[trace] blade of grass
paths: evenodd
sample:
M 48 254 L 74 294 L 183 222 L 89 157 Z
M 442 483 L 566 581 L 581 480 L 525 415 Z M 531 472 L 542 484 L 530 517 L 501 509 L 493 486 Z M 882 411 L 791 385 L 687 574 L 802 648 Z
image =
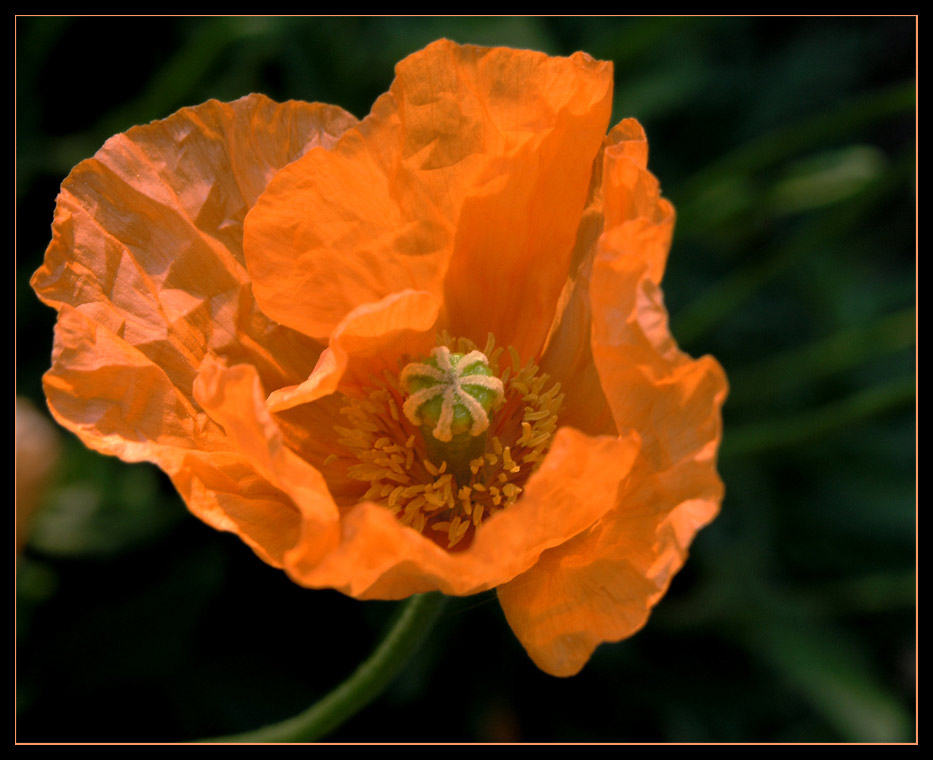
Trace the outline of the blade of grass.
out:
M 890 410 L 906 407 L 915 401 L 916 391 L 915 378 L 911 376 L 894 380 L 862 390 L 848 397 L 796 415 L 749 425 L 729 431 L 723 441 L 722 458 L 745 456 L 783 447 L 799 444 L 841 429 Z
M 903 573 L 881 573 L 824 584 L 788 596 L 786 603 L 807 612 L 810 616 L 833 617 L 844 615 L 883 612 L 913 608 L 916 603 L 916 577 L 913 572 Z
M 842 104 L 836 108 L 800 122 L 780 128 L 747 142 L 735 150 L 723 156 L 692 176 L 677 194 L 678 204 L 686 209 L 710 188 L 731 177 L 747 175 L 780 161 L 812 146 L 824 143 L 829 139 L 843 136 L 872 123 L 914 109 L 916 102 L 916 83 L 909 81 L 871 92 Z
M 871 742 L 908 742 L 914 739 L 910 717 L 896 699 L 881 683 L 864 660 L 855 640 L 836 630 L 815 625 L 810 621 L 776 621 L 771 618 L 766 626 L 761 626 L 750 632 L 749 648 L 769 662 L 776 672 L 836 730 L 844 741 Z
M 687 345 L 701 336 L 734 312 L 763 286 L 794 263 L 798 258 L 848 234 L 854 226 L 864 224 L 868 212 L 912 176 L 916 165 L 912 151 L 898 160 L 891 169 L 865 188 L 862 192 L 831 210 L 814 216 L 771 256 L 762 260 L 756 257 L 754 263 L 728 276 L 716 284 L 674 315 L 674 332 L 682 345 Z
M 914 345 L 916 333 L 916 309 L 908 308 L 880 319 L 871 324 L 856 327 L 781 353 L 750 367 L 730 371 L 730 394 L 729 403 L 732 408 L 765 400 L 858 366 L 879 357 Z

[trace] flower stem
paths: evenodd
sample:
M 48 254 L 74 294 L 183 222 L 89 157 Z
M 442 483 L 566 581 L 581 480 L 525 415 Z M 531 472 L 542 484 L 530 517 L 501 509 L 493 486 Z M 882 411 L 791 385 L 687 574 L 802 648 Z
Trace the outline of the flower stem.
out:
M 315 741 L 326 735 L 379 696 L 424 642 L 446 600 L 440 592 L 412 596 L 403 607 L 389 632 L 368 659 L 363 662 L 351 676 L 306 711 L 284 721 L 244 733 L 204 740 L 210 742 L 306 742 Z

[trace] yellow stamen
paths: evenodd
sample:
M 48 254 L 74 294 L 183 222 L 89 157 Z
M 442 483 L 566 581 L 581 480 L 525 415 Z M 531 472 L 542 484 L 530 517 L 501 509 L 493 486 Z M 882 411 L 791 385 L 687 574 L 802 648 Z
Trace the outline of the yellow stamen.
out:
M 507 354 L 489 337 L 482 355 L 470 341 L 445 337 L 441 340 L 449 358 L 455 350 L 462 358 L 445 362 L 444 351 L 437 350 L 437 367 L 427 364 L 430 371 L 418 376 L 432 379 L 435 373 L 465 369 L 474 356 L 487 356 L 490 375 L 460 372 L 459 382 L 486 389 L 487 379 L 501 385 L 501 396 L 496 396 L 498 411 L 494 420 L 487 413 L 481 448 L 457 467 L 445 457 L 436 458 L 426 447 L 423 428 L 405 413 L 405 379 L 386 372 L 363 397 L 348 398 L 341 412 L 346 424 L 334 427 L 340 450 L 325 457 L 323 465 L 361 483 L 359 500 L 381 503 L 403 524 L 434 538 L 440 545 L 458 551 L 470 545 L 473 533 L 487 517 L 514 504 L 523 492 L 524 485 L 546 454 L 558 424 L 557 416 L 564 398 L 557 383 L 551 384 L 532 362 L 523 367 L 515 349 L 508 350 L 509 366 L 500 369 L 499 360 Z M 469 416 L 464 429 L 470 433 L 480 415 L 469 401 L 461 405 Z M 437 403 L 443 413 L 443 399 Z

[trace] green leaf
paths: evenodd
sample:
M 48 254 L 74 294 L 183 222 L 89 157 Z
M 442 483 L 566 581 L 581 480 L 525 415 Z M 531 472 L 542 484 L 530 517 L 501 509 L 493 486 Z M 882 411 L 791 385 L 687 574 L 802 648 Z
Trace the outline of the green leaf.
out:
M 765 657 L 787 683 L 793 688 L 836 729 L 845 741 L 878 742 L 908 742 L 914 739 L 910 718 L 896 700 L 878 681 L 865 662 L 853 639 L 833 629 L 815 626 L 810 622 L 796 625 L 790 622 L 773 623 L 762 629 L 753 649 Z

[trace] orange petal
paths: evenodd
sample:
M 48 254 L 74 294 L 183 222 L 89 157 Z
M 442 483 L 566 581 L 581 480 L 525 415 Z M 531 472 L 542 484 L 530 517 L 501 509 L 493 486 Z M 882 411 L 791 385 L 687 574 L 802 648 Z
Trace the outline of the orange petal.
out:
M 536 665 L 553 676 L 574 676 L 588 660 L 597 645 L 631 636 L 646 622 L 652 606 L 663 596 L 671 579 L 686 559 L 687 547 L 697 531 L 715 517 L 722 497 L 722 485 L 716 474 L 714 460 L 689 459 L 668 470 L 652 474 L 645 458 L 640 457 L 627 486 L 619 495 L 617 506 L 592 528 L 563 545 L 545 552 L 534 568 L 498 589 L 499 598 L 510 625 Z
M 580 52 L 565 60 L 522 51 L 495 49 L 475 64 L 476 78 L 490 95 L 483 127 L 490 164 L 462 205 L 445 291 L 451 333 L 481 341 L 492 331 L 502 345 L 513 345 L 523 357 L 538 357 L 571 262 L 577 230 L 587 197 L 594 162 L 603 140 L 611 112 L 612 63 L 599 62 Z M 486 293 L 499 293 L 497 298 L 487 298 Z
M 280 567 L 284 553 L 297 539 L 301 516 L 289 497 L 262 477 L 253 467 L 250 458 L 235 451 L 224 431 L 172 383 L 167 374 L 151 362 L 143 353 L 75 309 L 63 307 L 56 329 L 52 370 L 43 378 L 50 409 L 58 422 L 73 431 L 92 449 L 130 461 L 151 461 L 167 473 L 192 512 L 216 529 L 235 532 L 266 561 Z
M 588 532 L 544 554 L 537 565 L 511 583 L 499 588 L 500 602 L 513 629 L 538 667 L 554 675 L 571 676 L 581 669 L 599 642 L 620 640 L 634 633 L 647 619 L 651 607 L 662 597 L 673 574 L 681 567 L 694 534 L 717 514 L 723 490 L 715 468 L 715 454 L 721 439 L 720 408 L 726 393 L 725 379 L 716 361 L 707 358 L 684 364 L 650 393 L 647 382 L 633 383 L 626 407 L 632 425 L 643 435 L 643 448 L 636 466 L 614 509 Z M 625 391 L 620 389 L 617 398 L 625 397 Z
M 542 555 L 539 564 L 498 591 L 510 625 L 540 668 L 555 675 L 572 675 L 581 669 L 598 643 L 622 639 L 638 630 L 684 560 L 687 548 L 697 530 L 716 516 L 723 489 L 716 472 L 715 456 L 721 437 L 720 409 L 728 388 L 721 368 L 710 356 L 694 361 L 678 350 L 669 332 L 659 285 L 675 220 L 671 205 L 661 197 L 656 180 L 646 171 L 647 147 L 641 127 L 628 119 L 613 130 L 607 139 L 599 191 L 593 195 L 593 207 L 601 205 L 605 227 L 574 279 L 561 320 L 551 334 L 547 358 L 559 365 L 561 354 L 579 364 L 591 353 L 606 404 L 619 430 L 636 430 L 643 442 L 638 461 L 614 508 L 588 531 Z M 573 410 L 574 391 L 568 391 L 568 415 L 586 415 L 586 410 Z M 586 345 L 574 351 L 574 334 Z
M 335 546 L 337 540 L 339 516 L 337 508 L 320 473 L 286 446 L 282 435 L 266 407 L 262 388 L 255 368 L 244 364 L 228 368 L 209 356 L 202 365 L 194 387 L 195 398 L 213 420 L 223 427 L 231 445 L 250 462 L 257 472 L 270 483 L 287 494 L 300 512 L 300 541 L 305 555 L 317 558 Z M 271 535 L 275 535 L 277 527 L 274 514 L 266 515 L 264 529 Z
M 660 196 L 660 186 L 656 178 L 647 170 L 648 148 L 646 137 L 641 125 L 635 119 L 625 119 L 612 129 L 607 137 L 602 166 L 602 190 L 605 225 L 601 246 L 612 252 L 613 257 L 637 258 L 647 265 L 649 276 L 654 283 L 661 282 L 670 245 L 674 222 L 674 210 L 671 204 Z
M 588 527 L 615 503 L 620 483 L 624 482 L 638 450 L 638 436 L 592 438 L 570 428 L 561 428 L 540 469 L 530 478 L 522 498 L 511 507 L 490 517 L 478 530 L 470 548 L 452 554 L 414 530 L 400 524 L 387 509 L 367 502 L 343 512 L 341 546 L 320 559 L 307 557 L 300 545 L 286 557 L 286 570 L 299 583 L 314 587 L 332 587 L 358 598 L 396 599 L 435 589 L 454 595 L 472 594 L 504 583 L 533 565 L 544 550 L 557 546 Z
M 258 94 L 227 104 L 212 101 L 111 138 L 93 158 L 78 164 L 63 184 L 56 208 L 52 242 L 31 283 L 42 300 L 60 311 L 52 367 L 44 380 L 50 407 L 57 420 L 94 449 L 132 461 L 154 461 L 170 474 L 192 511 L 217 528 L 236 531 L 266 559 L 275 564 L 296 538 L 300 515 L 288 497 L 261 479 L 245 458 L 234 452 L 225 435 L 192 400 L 192 387 L 201 361 L 208 352 L 255 366 L 267 388 L 306 379 L 324 346 L 270 321 L 256 307 L 242 258 L 242 223 L 247 211 L 276 171 L 314 145 L 330 145 L 353 119 L 336 107 L 298 103 L 277 104 Z M 263 527 L 265 514 L 276 513 L 277 537 Z
M 634 428 L 641 433 L 646 450 L 656 462 L 674 463 L 700 439 L 709 440 L 719 419 L 708 414 L 709 408 L 691 402 L 700 393 L 709 406 L 718 409 L 726 394 L 726 382 L 720 366 L 710 357 L 695 362 L 678 349 L 668 329 L 668 318 L 659 284 L 672 235 L 675 211 L 660 195 L 657 182 L 643 166 L 648 154 L 642 129 L 634 120 L 625 120 L 609 134 L 617 142 L 607 145 L 603 162 L 602 187 L 605 227 L 596 245 L 588 289 L 592 313 L 591 350 L 606 398 L 618 429 Z M 692 431 L 684 415 L 693 415 L 697 425 L 706 424 L 705 428 Z
M 591 434 L 608 434 L 616 430 L 594 361 L 591 343 L 592 320 L 591 285 L 598 242 L 606 230 L 612 230 L 643 213 L 653 218 L 656 206 L 661 201 L 656 181 L 646 170 L 648 147 L 643 129 L 635 119 L 626 119 L 612 129 L 605 139 L 602 155 L 595 163 L 587 204 L 579 223 L 569 276 L 564 284 L 541 364 L 542 369 L 561 380 L 566 396 L 561 418 Z M 624 325 L 631 308 L 631 301 L 624 303 L 620 299 L 608 305 L 613 309 L 611 321 Z M 641 205 L 637 206 L 620 175 L 629 179 L 632 185 L 651 186 L 653 192 L 646 201 L 644 192 L 640 193 Z M 661 251 L 661 269 L 657 271 L 657 283 L 663 270 L 663 260 L 667 247 Z M 638 257 L 642 251 L 632 245 L 629 252 Z M 669 244 L 669 236 L 661 240 L 661 245 Z M 671 211 L 669 225 L 674 224 Z
M 585 200 L 592 165 L 608 120 L 611 95 L 611 66 L 580 54 L 564 60 L 533 52 L 459 46 L 444 39 L 400 62 L 390 92 L 377 101 L 370 116 L 345 134 L 333 151 L 315 150 L 277 175 L 246 221 L 246 256 L 262 309 L 279 322 L 323 340 L 353 308 L 405 289 L 426 291 L 447 299 L 451 332 L 483 342 L 489 330 L 527 355 L 539 350 L 567 269 L 577 221 Z M 493 290 L 517 289 L 513 296 L 494 299 L 484 297 Z
M 434 329 L 441 303 L 431 292 L 404 291 L 387 296 L 378 303 L 361 305 L 348 314 L 335 329 L 326 351 L 322 353 L 317 365 L 307 380 L 297 385 L 279 389 L 270 394 L 268 404 L 270 411 L 279 412 L 314 401 L 337 390 L 350 367 L 350 383 L 358 386 L 366 383 L 370 375 L 377 376 L 383 370 L 398 372 L 397 359 L 406 354 L 413 356 L 426 354 L 435 343 Z M 341 390 L 350 391 L 346 382 Z
M 71 304 L 137 348 L 166 371 L 174 384 L 189 393 L 198 365 L 208 349 L 231 360 L 257 365 L 267 387 L 277 387 L 308 375 L 322 346 L 270 322 L 255 306 L 243 260 L 241 223 L 272 174 L 314 145 L 328 145 L 353 119 L 337 107 L 292 102 L 279 105 L 258 94 L 227 104 L 212 101 L 110 138 L 94 157 L 77 165 L 63 184 L 56 208 L 52 242 L 31 283 L 42 300 L 56 308 Z
M 602 229 L 601 203 L 595 203 L 584 216 L 578 236 L 578 246 L 590 249 L 572 278 L 567 280 L 557 307 L 557 317 L 548 338 L 540 364 L 543 371 L 560 380 L 565 397 L 561 412 L 561 420 L 592 435 L 616 434 L 617 429 L 612 416 L 593 357 L 591 343 L 592 321 L 590 292 L 595 241 Z
M 216 529 L 233 532 L 248 545 L 266 562 L 277 567 L 282 566 L 285 553 L 293 547 L 298 539 L 302 525 L 301 515 L 288 495 L 275 487 L 253 467 L 249 458 L 240 454 L 221 454 L 217 452 L 188 452 L 181 468 L 171 479 L 193 514 Z
M 646 452 L 659 468 L 677 462 L 693 453 L 700 441 L 718 440 L 719 416 L 711 416 L 709 411 L 720 407 L 727 393 L 727 385 L 722 369 L 711 356 L 694 361 L 678 350 L 667 328 L 667 316 L 658 286 L 653 282 L 644 262 L 624 257 L 611 258 L 604 250 L 595 262 L 591 293 L 593 305 L 593 356 L 614 418 L 620 429 L 633 428 L 641 434 Z M 627 320 L 612 315 L 631 313 Z

